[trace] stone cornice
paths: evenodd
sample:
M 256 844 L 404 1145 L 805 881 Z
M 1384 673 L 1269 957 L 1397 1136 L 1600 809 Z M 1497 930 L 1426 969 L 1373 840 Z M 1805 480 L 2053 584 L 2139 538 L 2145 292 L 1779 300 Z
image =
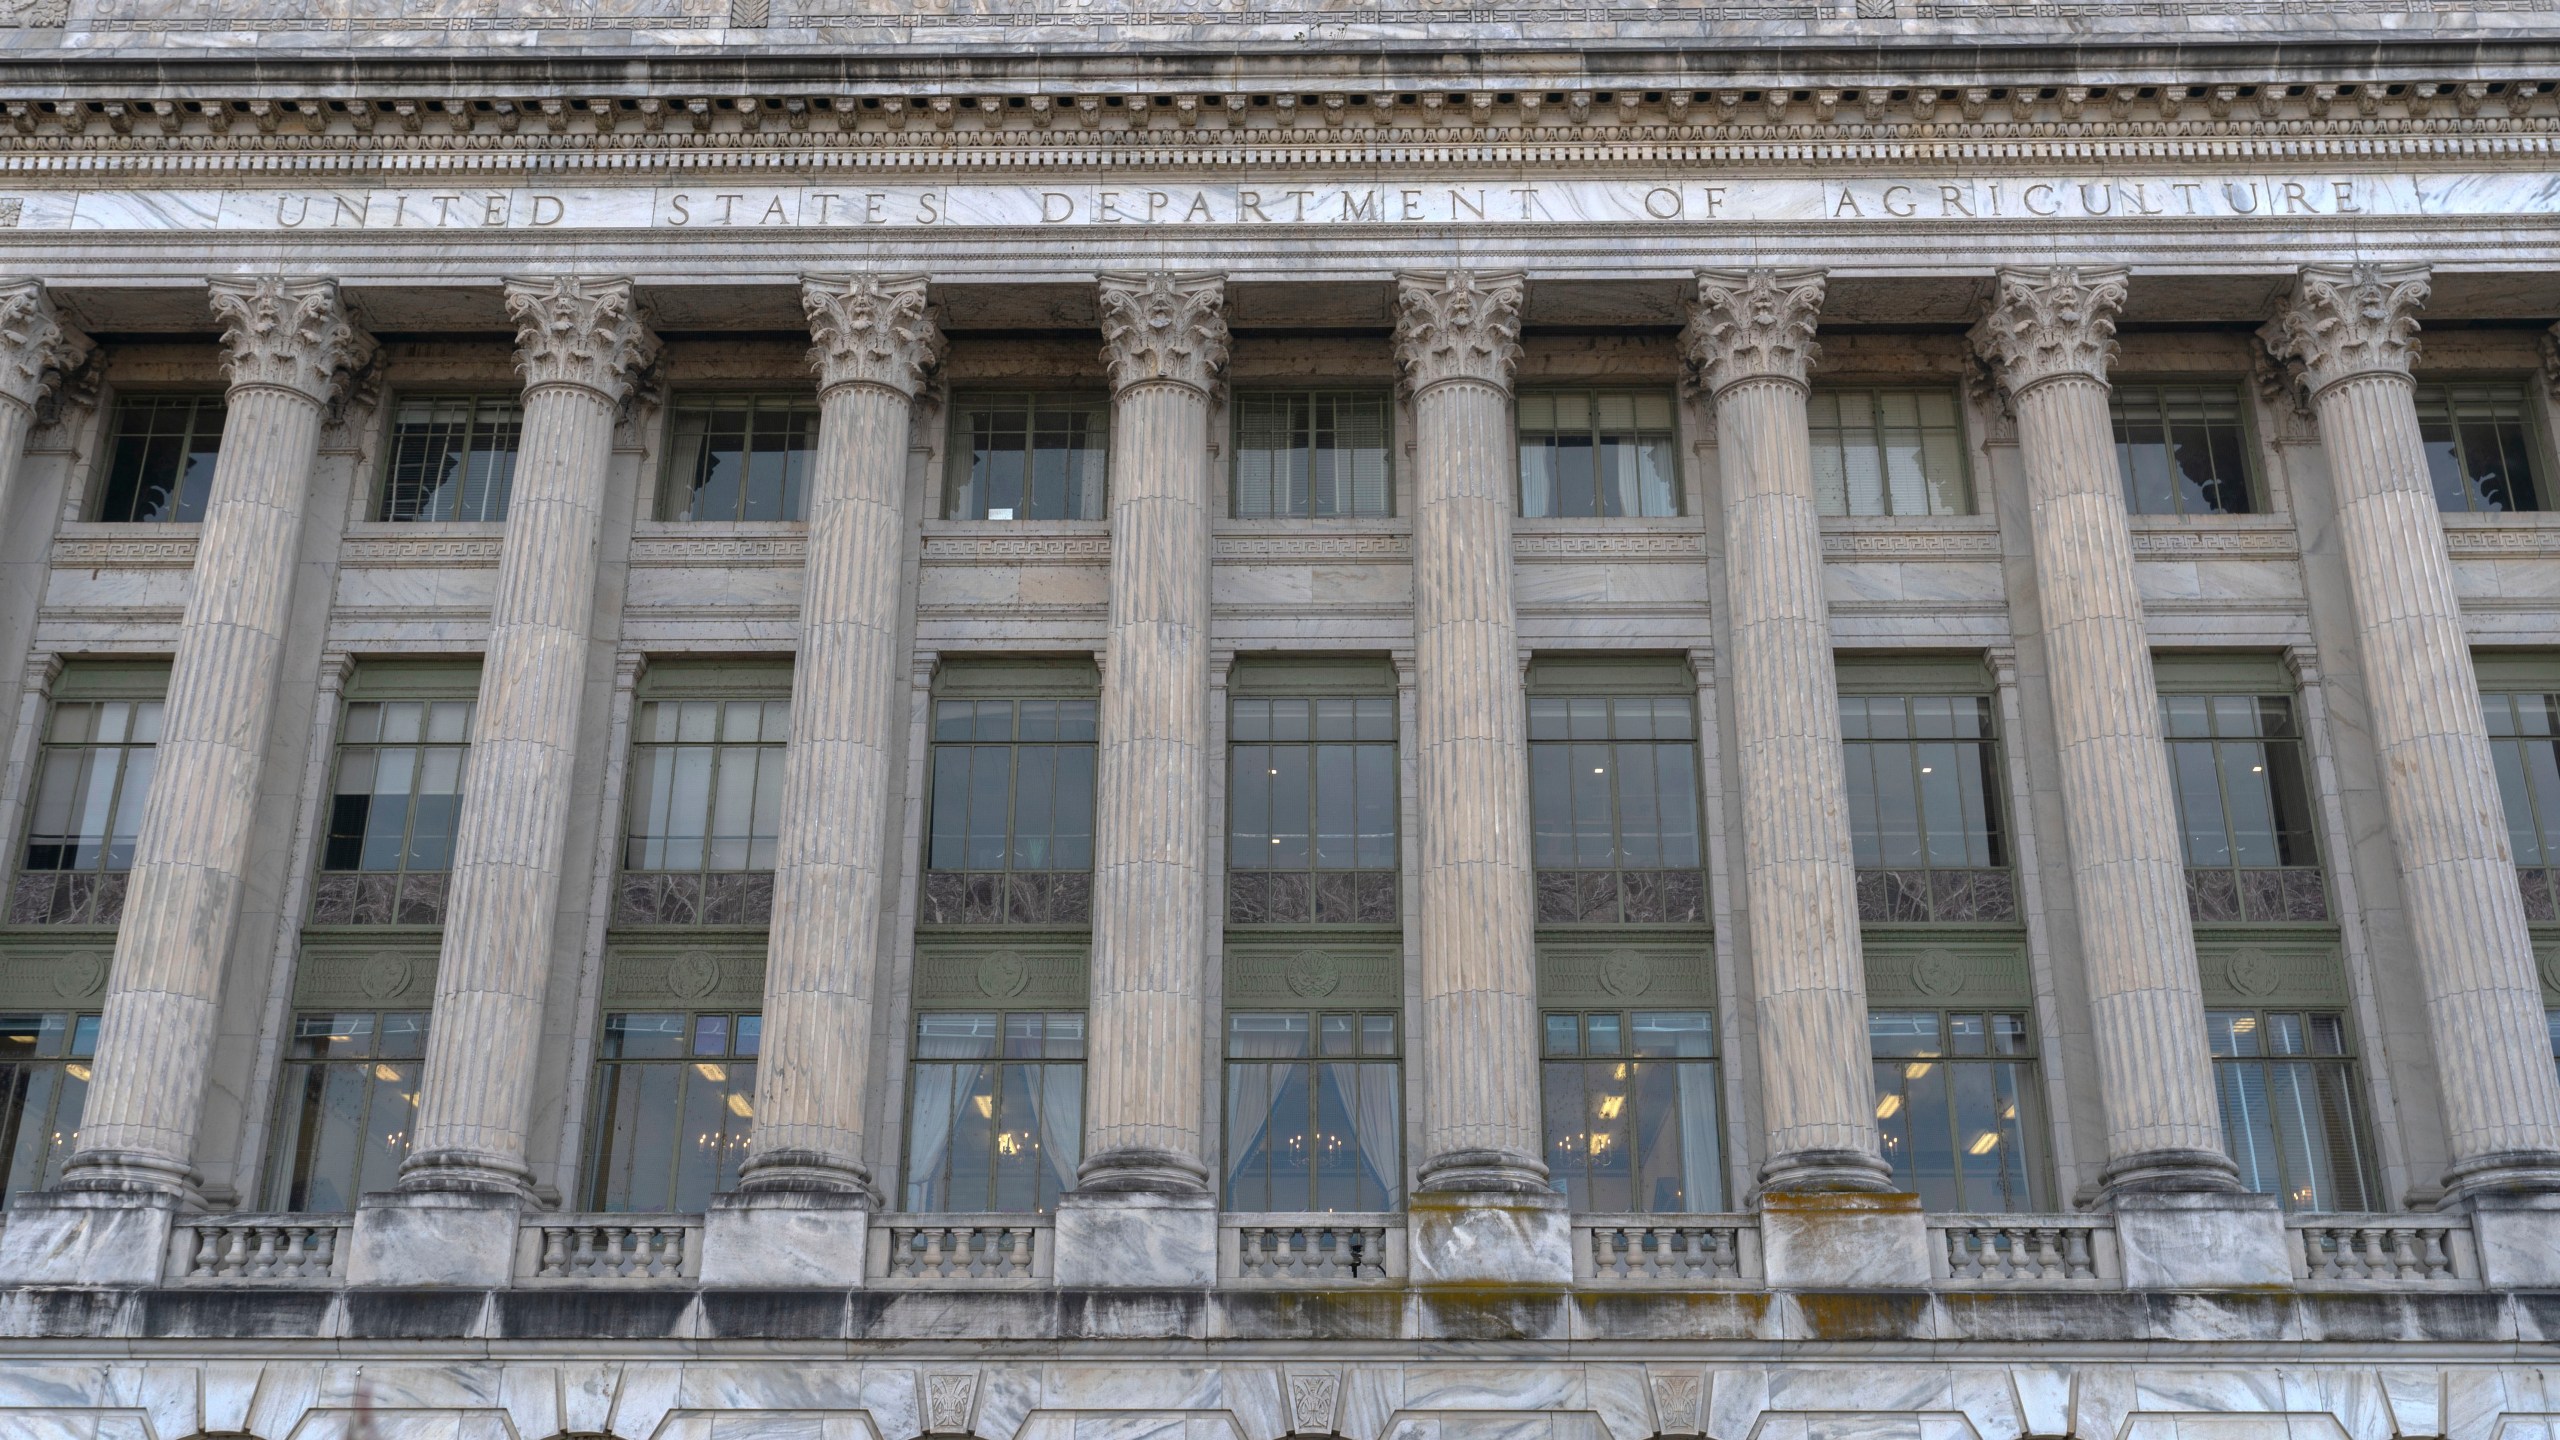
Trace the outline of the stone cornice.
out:
M 2076 375 L 2103 382 L 2116 353 L 2115 318 L 2127 295 L 2127 270 L 2058 266 L 2048 270 L 2001 270 L 1989 312 L 1974 326 L 1970 336 L 1978 354 L 1990 365 L 2006 392 L 2014 396 L 2045 380 Z
M 806 276 L 802 285 L 802 301 L 814 337 L 807 363 L 818 377 L 821 393 L 851 383 L 888 387 L 912 399 L 931 376 L 943 353 L 943 336 L 928 306 L 928 280 L 922 275 L 856 275 Z
M 1100 353 L 1116 391 L 1149 382 L 1168 382 L 1206 393 L 1216 384 L 1227 363 L 1231 340 L 1224 313 L 1225 287 L 1221 276 L 1156 272 L 1144 274 L 1104 274 L 1098 278 L 1098 302 L 1104 343 Z
M 349 319 L 333 281 L 261 277 L 210 281 L 208 302 L 223 331 L 222 364 L 232 389 L 277 388 L 294 391 L 325 407 L 341 397 L 353 376 L 371 363 L 375 342 Z
M 1743 271 L 1699 271 L 1688 321 L 1679 339 L 1682 355 L 1700 386 L 1711 395 L 1746 380 L 1768 378 L 1805 385 L 1808 367 L 1819 359 L 1820 347 L 1814 338 L 1827 285 L 1824 271 L 1809 269 L 1779 270 L 1764 267 Z
M 505 291 L 505 308 L 518 325 L 517 364 L 527 386 L 566 385 L 590 390 L 612 405 L 619 405 L 641 373 L 655 360 L 660 346 L 641 315 L 630 281 L 564 275 L 532 279 L 509 279 Z
M 2338 382 L 2359 375 L 2377 373 L 2406 377 L 2419 352 L 2418 315 L 2429 297 L 2429 272 L 2425 266 L 2363 264 L 2348 266 L 2305 266 L 2291 298 L 2257 333 L 2271 355 L 2295 371 L 2306 392 L 2314 396 Z

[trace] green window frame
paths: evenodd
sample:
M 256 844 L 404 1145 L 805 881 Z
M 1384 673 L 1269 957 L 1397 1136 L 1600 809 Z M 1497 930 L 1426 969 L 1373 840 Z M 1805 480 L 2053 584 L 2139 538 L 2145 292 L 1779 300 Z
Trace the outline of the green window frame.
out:
M 0 1014 L 0 1157 L 8 1166 L 0 1182 L 0 1200 L 55 1186 L 78 1141 L 100 1021 L 98 1013 L 59 1011 Z
M 1519 441 L 1520 514 L 1528 518 L 1587 517 L 1672 517 L 1682 513 L 1674 396 L 1669 391 L 1543 387 L 1520 391 L 1515 402 Z
M 1686 695 L 1583 695 L 1531 695 L 1528 728 L 1538 913 L 1540 923 L 1699 924 L 1706 923 L 1700 778 L 1694 701 Z
M 107 523 L 194 523 L 202 520 L 215 476 L 227 410 L 226 397 L 215 392 L 123 396 L 115 405 L 107 437 L 106 460 L 95 519 Z
M 267 1207 L 278 1213 L 340 1213 L 354 1211 L 363 1193 L 393 1189 L 413 1139 L 429 1016 L 425 1011 L 302 1011 L 295 1015 L 281 1084 Z
M 1097 701 L 1078 697 L 995 698 L 943 697 L 934 702 L 924 907 L 927 924 L 1084 924 L 1090 917 Z
M 523 406 L 519 392 L 403 396 L 390 409 L 388 440 L 376 519 L 387 522 L 503 522 L 507 516 L 523 428 Z
M 1065 392 L 1017 392 L 1013 393 L 965 393 L 954 400 L 945 517 L 956 520 L 1007 521 L 1098 520 L 1105 516 L 1110 407 L 1104 398 Z
M 2495 382 L 2421 382 L 2416 387 L 2414 400 L 2429 470 L 2439 509 L 2448 513 L 2500 513 L 2543 510 L 2543 444 L 2533 413 L 2538 407 L 2525 384 L 2515 381 Z
M 766 924 L 770 919 L 781 793 L 790 731 L 790 700 L 783 698 L 685 697 L 641 700 L 635 709 L 625 811 L 623 860 L 614 924 Z
M 1076 1184 L 1081 1154 L 1085 1074 L 1086 1017 L 1081 1010 L 988 1010 L 919 1012 L 911 1061 L 902 1209 L 912 1213 L 1048 1214 Z
M 1959 402 L 1952 387 L 1815 385 L 1807 401 L 1816 509 L 1825 516 L 1951 516 L 1973 514 Z
M 1235 1010 L 1227 1014 L 1223 1175 L 1227 1210 L 1252 1213 L 1383 1212 L 1401 1204 L 1403 1175 L 1400 1017 L 1391 1010 Z
M 1232 403 L 1234 444 L 1232 515 L 1250 519 L 1378 517 L 1392 515 L 1392 394 L 1383 387 L 1346 389 L 1259 389 L 1238 391 Z
M 1394 695 L 1310 697 L 1238 696 L 1230 700 L 1227 903 L 1229 924 L 1395 923 L 1398 916 L 1400 782 Z
M 52 701 L 37 756 L 19 873 L 11 891 L 8 920 L 12 924 L 116 924 L 120 917 L 143 811 L 153 777 L 165 706 L 158 698 L 58 698 Z
M 2109 397 L 2115 440 L 2128 509 L 2133 514 L 2246 514 L 2258 510 L 2254 454 L 2243 393 L 2236 384 L 2210 382 L 2116 383 Z
M 383 698 L 352 698 L 344 705 L 312 913 L 313 924 L 442 924 L 475 717 L 476 697 L 386 694 Z
M 2024 1009 L 1878 1009 L 1868 1015 L 1876 1094 L 1876 1116 L 1883 1156 L 1893 1168 L 1897 1188 L 1919 1194 L 1928 1210 L 1955 1213 L 2041 1213 L 2048 1209 L 2036 1103 L 2039 1092 L 2033 1025 Z
M 700 1214 L 713 1196 L 736 1190 L 738 1171 L 752 1145 L 761 1017 L 754 1011 L 607 1011 L 598 1046 L 585 1195 L 586 1208 L 599 1213 Z
M 2293 697 L 2275 694 L 2171 694 L 2160 696 L 2162 723 L 2186 852 L 2191 916 L 2196 923 L 2320 922 L 2331 919 L 2315 829 L 2307 762 Z
M 1843 694 L 1839 703 L 1860 919 L 1869 922 L 2012 923 L 2019 915 L 2000 771 L 2002 762 L 1994 703 L 1989 696 Z
M 1541 1071 L 1545 1151 L 1549 1173 L 1575 1212 L 1609 1214 L 1712 1213 L 1725 1205 L 1720 1067 L 1713 1011 L 1703 1008 L 1544 1011 Z
M 818 445 L 821 415 L 815 398 L 804 392 L 774 393 L 702 393 L 678 397 L 671 410 L 659 509 L 661 519 L 679 522 L 739 522 L 798 521 L 806 518 L 808 473 Z
M 2543 923 L 2560 922 L 2560 693 L 2533 691 L 2488 691 L 2481 697 L 2511 845 L 2528 920 Z
M 2208 1008 L 2208 1034 L 2226 1148 L 2238 1166 L 2244 1189 L 2278 1195 L 2287 1211 L 2308 1213 L 2365 1212 L 2375 1208 L 2374 1157 L 2370 1130 L 2365 1118 L 2352 1028 L 2337 1010 L 2218 1008 Z

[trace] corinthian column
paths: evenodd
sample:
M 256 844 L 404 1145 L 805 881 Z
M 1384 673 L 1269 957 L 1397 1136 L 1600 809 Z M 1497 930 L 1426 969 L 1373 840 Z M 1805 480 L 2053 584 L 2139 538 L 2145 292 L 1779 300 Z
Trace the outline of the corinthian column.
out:
M 557 904 L 594 595 L 596 561 L 615 414 L 634 376 L 657 352 L 627 280 L 558 277 L 507 282 L 505 304 L 518 326 L 517 366 L 525 378 L 521 440 L 485 654 L 468 780 L 457 827 L 448 917 L 443 936 L 414 1147 L 401 1172 L 403 1189 L 521 1194 L 531 1182 L 524 1155 Z
M 65 1188 L 180 1193 L 186 1184 L 216 1024 L 220 975 L 234 935 L 244 864 L 257 845 L 251 834 L 292 595 L 308 485 L 325 408 L 373 352 L 372 342 L 348 320 L 333 282 L 268 279 L 212 281 L 211 306 L 224 331 L 224 365 L 230 381 L 224 435 L 199 539 L 193 588 L 178 631 L 154 780 L 144 808 L 78 1150 L 65 1171 Z
M 2106 372 L 2115 352 L 2114 319 L 2126 295 L 2127 271 L 2001 271 L 1996 298 L 1971 338 L 2013 400 L 2032 516 L 2033 544 L 2052 690 L 2071 865 L 2106 1114 L 2108 1157 L 2101 1179 L 2111 1192 L 2236 1190 L 2236 1168 L 2223 1152 L 2169 771 L 2110 418 Z
M 2368 706 L 2437 1064 L 2449 1160 L 2442 1182 L 2456 1201 L 2502 1192 L 2560 1190 L 2560 1093 L 2473 666 L 2414 406 L 2410 368 L 2418 352 L 2417 315 L 2430 290 L 2424 266 L 2304 267 L 2291 303 L 2260 332 L 2275 356 L 2297 363 L 2316 410 L 2336 501 L 2339 534 L 2357 619 Z
M 1700 273 L 1682 344 L 1684 356 L 1715 404 L 1721 456 L 1738 759 L 1743 793 L 1745 862 L 1769 1152 L 1759 1182 L 1766 1193 L 1890 1190 L 1891 1172 L 1878 1153 L 1855 880 L 1806 408 L 1806 368 L 1819 355 L 1814 335 L 1825 288 L 1823 272 L 1762 270 Z
M 59 385 L 66 374 L 79 368 L 95 348 L 86 335 L 58 314 L 44 285 L 33 280 L 0 285 L 0 520 L 7 516 L 38 404 Z

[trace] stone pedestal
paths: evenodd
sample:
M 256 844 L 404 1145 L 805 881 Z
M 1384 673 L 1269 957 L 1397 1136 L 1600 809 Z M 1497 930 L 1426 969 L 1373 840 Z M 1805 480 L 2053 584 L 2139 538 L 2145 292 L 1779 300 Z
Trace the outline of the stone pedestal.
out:
M 10 1204 L 5 1232 L 0 1232 L 0 1285 L 101 1286 L 155 1285 L 161 1280 L 178 1202 L 173 1195 L 145 1192 L 54 1191 L 21 1194 Z
M 1570 1217 L 1563 1196 L 1553 1193 L 1426 1192 L 1415 1196 L 1408 1208 L 1407 1256 L 1411 1283 L 1417 1286 L 1566 1286 L 1573 1280 Z
M 2131 1193 L 2119 1193 L 2112 1202 L 2118 1245 L 2127 1289 L 2220 1289 L 2289 1286 L 2293 1280 L 2287 1233 L 2278 1196 L 2240 1193 Z
M 1931 1283 L 1925 1218 L 1918 1196 L 1905 1193 L 1852 1193 L 1806 1194 L 1769 1193 L 1761 1200 L 1761 1247 L 1767 1283 L 1771 1289 L 1926 1289 Z
M 516 1196 L 493 1191 L 370 1192 L 360 1198 L 346 1260 L 346 1279 L 350 1286 L 503 1286 L 511 1283 L 523 1204 Z
M 2475 1241 L 2485 1282 L 2491 1290 L 2560 1290 L 2560 1197 L 2548 1194 L 2490 1195 L 2476 1197 L 2470 1205 Z
M 1215 1200 L 1205 1193 L 1191 1195 L 1146 1191 L 1069 1194 L 1059 1201 L 1054 1230 L 1056 1283 L 1061 1288 L 1205 1289 L 1216 1285 L 1218 1212 Z
M 705 1286 L 850 1288 L 864 1285 L 871 1210 L 866 1196 L 817 1190 L 768 1190 L 715 1196 L 704 1220 L 699 1278 Z

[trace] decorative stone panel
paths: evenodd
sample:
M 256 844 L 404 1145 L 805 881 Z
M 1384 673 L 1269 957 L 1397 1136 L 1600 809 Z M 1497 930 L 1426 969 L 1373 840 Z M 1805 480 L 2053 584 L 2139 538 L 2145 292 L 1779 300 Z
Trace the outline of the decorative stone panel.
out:
M 1868 999 L 1872 1006 L 1949 1007 L 2032 1004 L 2032 983 L 2024 949 L 2016 944 L 1991 941 L 1934 939 L 1907 943 L 1867 940 L 1864 957 Z
M 1225 1000 L 1230 1008 L 1400 1006 L 1404 999 L 1403 955 L 1397 947 L 1378 945 L 1343 945 L 1319 942 L 1229 945 L 1225 957 Z
M 306 939 L 295 968 L 293 1002 L 300 1008 L 344 1010 L 399 1010 L 428 1008 L 433 997 L 438 957 L 437 937 L 430 934 L 349 939 Z
M 1540 946 L 1538 958 L 1538 1001 L 1541 1005 L 1580 1008 L 1707 1006 L 1716 1003 L 1713 957 L 1705 945 L 1602 944 Z
M 2331 942 L 2249 938 L 2242 940 L 2200 942 L 2197 950 L 2203 997 L 2208 1005 L 2283 1006 L 2344 1006 L 2350 1002 L 2341 955 Z
M 762 939 L 723 938 L 694 935 L 658 941 L 617 940 L 609 949 L 603 966 L 602 1003 L 609 1009 L 757 1010 L 762 1006 L 764 991 L 764 953 Z
M 1016 1008 L 1021 1009 L 1080 1009 L 1087 1001 L 1088 952 L 1085 946 L 1050 943 L 1015 944 L 994 940 L 982 945 L 919 944 L 914 963 L 913 998 L 918 1009 Z

